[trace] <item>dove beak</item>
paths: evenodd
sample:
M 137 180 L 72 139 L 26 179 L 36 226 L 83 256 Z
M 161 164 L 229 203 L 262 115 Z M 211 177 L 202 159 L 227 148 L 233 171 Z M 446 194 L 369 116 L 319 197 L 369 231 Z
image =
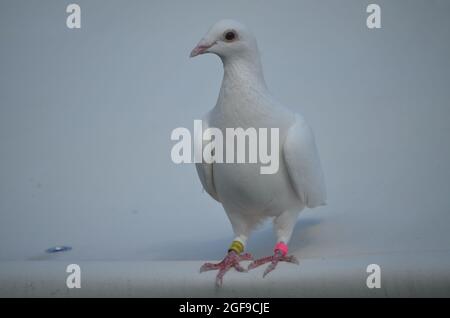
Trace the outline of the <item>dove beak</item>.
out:
M 191 58 L 196 56 L 202 54 L 206 53 L 208 49 L 212 47 L 215 43 L 215 42 L 211 44 L 208 44 L 203 41 L 200 41 L 198 45 L 191 51 L 190 56 Z

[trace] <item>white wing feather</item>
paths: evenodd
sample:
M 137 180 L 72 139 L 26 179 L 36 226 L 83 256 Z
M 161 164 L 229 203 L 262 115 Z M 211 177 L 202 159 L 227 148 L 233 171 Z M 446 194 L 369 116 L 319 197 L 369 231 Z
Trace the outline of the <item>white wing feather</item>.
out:
M 283 153 L 284 159 L 291 182 L 296 192 L 300 199 L 307 207 L 312 208 L 326 204 L 326 190 L 323 172 L 321 166 L 319 155 L 317 149 L 313 132 L 301 116 L 297 115 L 294 125 L 289 130 L 283 146 Z
M 196 168 L 198 175 L 203 187 L 208 194 L 220 203 L 220 200 L 217 194 L 214 183 L 213 172 L 213 164 L 203 162 L 201 163 L 196 163 Z M 207 114 L 202 120 L 203 127 L 201 132 L 196 132 L 202 134 L 202 137 L 204 131 L 209 127 L 208 116 Z M 199 140 L 200 136 L 195 136 L 194 140 Z

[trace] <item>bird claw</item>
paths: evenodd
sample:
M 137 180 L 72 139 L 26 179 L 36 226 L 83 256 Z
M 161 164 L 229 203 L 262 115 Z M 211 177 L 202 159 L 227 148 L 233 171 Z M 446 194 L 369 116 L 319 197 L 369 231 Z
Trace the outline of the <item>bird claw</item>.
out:
M 239 255 L 235 251 L 230 251 L 221 262 L 215 264 L 213 263 L 207 263 L 203 264 L 200 268 L 200 273 L 207 271 L 214 270 L 219 270 L 219 271 L 216 277 L 216 286 L 221 287 L 223 283 L 223 277 L 233 266 L 237 271 L 242 272 L 247 272 L 248 270 L 243 267 L 239 264 L 240 261 L 249 260 L 253 260 L 251 253 L 246 253 Z
M 274 255 L 262 258 L 254 261 L 249 265 L 248 270 L 250 270 L 270 262 L 270 263 L 265 270 L 263 274 L 263 278 L 264 277 L 276 268 L 277 264 L 281 261 L 295 264 L 299 265 L 299 261 L 298 260 L 294 255 L 284 256 L 279 252 L 277 251 Z
M 200 273 L 212 270 L 217 269 L 219 264 L 207 263 L 206 263 L 201 266 L 199 271 Z
M 249 253 L 244 253 L 240 255 L 239 256 L 240 261 L 248 261 L 253 260 L 253 256 Z

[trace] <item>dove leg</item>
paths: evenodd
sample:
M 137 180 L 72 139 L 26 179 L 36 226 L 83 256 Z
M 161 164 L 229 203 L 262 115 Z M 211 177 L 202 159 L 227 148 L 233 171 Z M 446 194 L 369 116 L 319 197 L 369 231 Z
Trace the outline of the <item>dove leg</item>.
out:
M 284 212 L 280 215 L 274 219 L 274 226 L 277 238 L 277 243 L 274 249 L 274 254 L 254 261 L 249 265 L 248 269 L 250 270 L 260 266 L 267 263 L 270 263 L 264 272 L 263 277 L 275 269 L 277 265 L 280 261 L 297 264 L 299 263 L 296 257 L 292 255 L 287 256 L 288 248 L 287 244 L 291 237 L 299 212 L 299 211 L 288 210 Z
M 218 270 L 216 278 L 216 286 L 220 287 L 223 282 L 223 277 L 231 268 L 235 268 L 238 272 L 244 272 L 248 271 L 239 264 L 242 261 L 254 260 L 250 253 L 244 253 L 245 246 L 250 230 L 247 224 L 249 223 L 236 213 L 227 213 L 231 223 L 235 236 L 234 240 L 231 244 L 225 257 L 220 263 L 206 263 L 200 268 L 200 272 L 212 270 Z
M 298 210 L 289 210 L 284 212 L 280 215 L 274 219 L 274 227 L 278 242 L 283 242 L 288 243 L 290 239 L 300 211 Z
M 200 269 L 200 273 L 211 270 L 218 270 L 218 273 L 216 277 L 216 286 L 220 287 L 223 282 L 223 277 L 231 268 L 235 268 L 238 272 L 244 272 L 248 271 L 240 265 L 241 261 L 253 260 L 251 254 L 247 253 L 243 253 L 244 249 L 244 245 L 238 237 L 237 237 L 231 244 L 225 257 L 221 262 L 217 263 L 204 263 Z

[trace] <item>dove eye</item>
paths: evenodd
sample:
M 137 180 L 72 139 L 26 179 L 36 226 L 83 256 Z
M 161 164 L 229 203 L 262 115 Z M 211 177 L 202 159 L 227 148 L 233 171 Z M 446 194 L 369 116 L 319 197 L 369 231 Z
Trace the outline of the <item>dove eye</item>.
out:
M 227 42 L 231 42 L 235 40 L 236 38 L 236 33 L 233 31 L 226 31 L 224 35 L 224 37 Z

